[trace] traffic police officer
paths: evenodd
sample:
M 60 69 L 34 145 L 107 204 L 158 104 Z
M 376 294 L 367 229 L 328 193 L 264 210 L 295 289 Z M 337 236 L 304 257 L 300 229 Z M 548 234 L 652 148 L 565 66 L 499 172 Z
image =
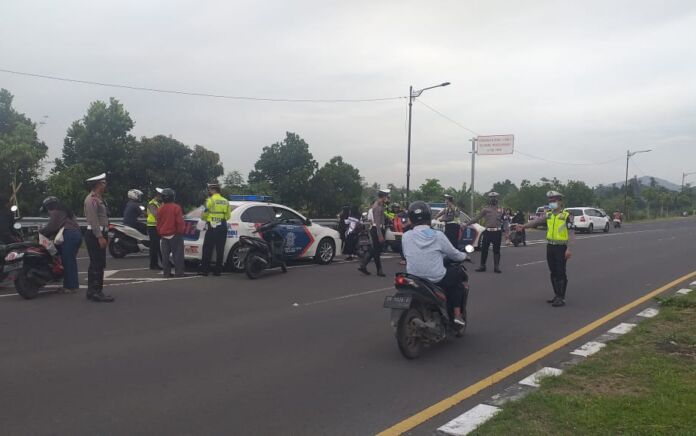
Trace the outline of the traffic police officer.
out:
M 370 235 L 372 244 L 371 249 L 362 260 L 358 270 L 367 276 L 371 273 L 367 270 L 367 266 L 373 257 L 377 268 L 377 275 L 381 277 L 385 276 L 382 269 L 381 256 L 383 249 L 383 245 L 385 241 L 385 218 L 386 207 L 385 205 L 388 200 L 390 190 L 385 189 L 378 192 L 378 197 L 373 204 L 368 215 L 369 220 L 371 217 L 372 225 L 370 231 Z
M 460 227 L 458 220 L 459 220 L 458 214 L 459 212 L 455 205 L 453 196 L 445 193 L 444 197 L 446 200 L 446 206 L 437 214 L 436 219 L 440 220 L 445 223 L 445 234 L 452 245 L 456 248 L 458 247 L 458 239 Z
M 148 203 L 146 211 L 147 211 L 147 232 L 150 243 L 150 270 L 161 270 L 159 263 L 161 260 L 160 241 L 160 237 L 157 231 L 157 212 L 161 204 L 161 194 L 163 190 L 162 188 L 155 188 L 155 196 Z
M 91 192 L 86 197 L 84 203 L 84 212 L 87 223 L 87 230 L 85 234 L 85 242 L 90 259 L 88 270 L 88 286 L 86 296 L 88 300 L 96 302 L 113 302 L 114 298 L 103 293 L 104 277 L 104 271 L 106 264 L 106 250 L 108 243 L 108 217 L 106 204 L 103 199 L 103 194 L 106 189 L 106 173 L 85 180 Z
M 206 231 L 202 250 L 201 275 L 207 276 L 210 270 L 210 266 L 213 249 L 216 249 L 216 264 L 212 275 L 219 276 L 223 268 L 224 260 L 224 249 L 227 238 L 228 221 L 231 215 L 229 201 L 220 194 L 220 185 L 217 183 L 208 183 L 208 190 L 210 195 L 207 200 L 201 217 L 206 223 Z
M 568 281 L 566 271 L 566 264 L 571 255 L 569 246 L 575 235 L 570 232 L 573 222 L 573 216 L 568 212 L 564 210 L 562 194 L 556 191 L 550 191 L 546 193 L 549 201 L 549 210 L 546 215 L 526 224 L 524 228 L 538 227 L 545 224 L 547 228 L 547 261 L 550 271 L 551 282 L 554 292 L 554 297 L 546 302 L 555 307 L 565 306 L 565 298 Z
M 493 190 L 487 196 L 489 201 L 489 205 L 481 210 L 477 216 L 467 223 L 467 225 L 483 220 L 483 225 L 485 228 L 483 235 L 481 250 L 481 265 L 474 271 L 481 272 L 486 271 L 486 264 L 490 245 L 493 244 L 494 262 L 494 273 L 501 273 L 500 266 L 501 255 L 500 251 L 502 239 L 503 225 L 503 210 L 499 207 L 498 202 L 499 194 Z

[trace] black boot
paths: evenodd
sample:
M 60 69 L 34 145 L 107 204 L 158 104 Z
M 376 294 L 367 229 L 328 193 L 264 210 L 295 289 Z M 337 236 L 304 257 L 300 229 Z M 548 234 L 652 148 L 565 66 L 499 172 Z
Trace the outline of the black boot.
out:
M 88 270 L 87 279 L 87 285 L 86 298 L 91 301 L 91 297 L 95 294 L 98 293 L 98 289 L 96 276 L 94 272 L 90 270 Z
M 96 291 L 90 295 L 88 292 L 87 298 L 92 301 L 97 302 L 112 302 L 115 300 L 112 296 L 104 294 L 103 291 L 104 276 L 103 271 L 99 274 L 95 273 Z
M 550 304 L 554 303 L 557 299 L 559 294 L 558 285 L 554 277 L 551 277 L 551 282 L 554 293 L 554 294 L 553 298 L 545 301 Z
M 500 263 L 501 257 L 500 253 L 494 253 L 494 272 L 497 273 L 502 273 L 502 271 L 500 269 Z
M 371 273 L 367 270 L 366 266 L 369 261 L 369 255 L 365 255 L 361 260 L 360 262 L 360 266 L 358 268 L 359 271 L 366 275 L 370 275 Z
M 481 262 L 480 267 L 475 270 L 477 272 L 485 272 L 486 270 L 486 265 L 488 254 L 488 252 L 487 251 L 483 251 L 481 254 Z
M 381 277 L 385 277 L 386 276 L 381 269 L 378 269 L 377 272 L 377 276 Z

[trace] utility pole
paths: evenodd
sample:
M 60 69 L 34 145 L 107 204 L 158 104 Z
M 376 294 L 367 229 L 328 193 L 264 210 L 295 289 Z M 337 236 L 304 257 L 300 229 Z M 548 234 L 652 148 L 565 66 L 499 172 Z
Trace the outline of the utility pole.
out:
M 682 193 L 684 192 L 685 184 L 685 179 L 687 176 L 696 174 L 696 172 L 688 172 L 690 173 L 683 172 L 682 179 L 681 187 L 681 191 Z
M 407 208 L 410 203 L 410 169 L 411 147 L 411 132 L 412 114 L 413 92 L 413 88 L 411 85 L 409 88 L 409 101 L 408 124 L 408 136 L 407 155 L 406 194 L 406 202 Z
M 474 185 L 475 181 L 475 166 L 476 144 L 476 138 L 472 138 L 468 141 L 470 141 L 472 145 L 471 156 L 471 182 L 470 186 L 471 196 L 471 205 L 470 210 L 471 214 L 470 217 L 472 218 L 474 217 L 475 207 L 474 205 L 475 197 Z
M 628 184 L 628 180 L 629 162 L 630 158 L 635 155 L 641 153 L 645 153 L 653 150 L 649 149 L 647 150 L 643 150 L 632 152 L 629 150 L 627 150 L 626 173 L 624 188 L 625 192 L 624 201 L 624 213 L 628 216 L 627 204 Z

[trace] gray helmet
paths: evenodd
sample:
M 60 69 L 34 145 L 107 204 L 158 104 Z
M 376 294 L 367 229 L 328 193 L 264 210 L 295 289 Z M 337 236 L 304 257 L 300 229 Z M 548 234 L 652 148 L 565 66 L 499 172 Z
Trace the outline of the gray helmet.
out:
M 40 208 L 40 213 L 44 213 L 52 209 L 52 206 L 56 205 L 59 201 L 57 197 L 53 196 L 49 196 L 44 199 Z
M 409 205 L 408 211 L 408 215 L 409 219 L 414 226 L 419 225 L 431 225 L 432 215 L 431 209 L 428 204 L 422 201 L 415 201 Z
M 166 189 L 163 189 L 161 194 L 162 200 L 163 202 L 168 203 L 175 201 L 176 195 L 175 191 L 173 189 L 169 188 L 164 188 Z

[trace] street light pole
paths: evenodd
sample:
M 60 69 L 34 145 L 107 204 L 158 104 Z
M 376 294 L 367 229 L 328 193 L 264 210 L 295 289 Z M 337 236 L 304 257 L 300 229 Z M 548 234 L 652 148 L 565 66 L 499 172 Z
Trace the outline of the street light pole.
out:
M 681 191 L 683 194 L 685 185 L 685 179 L 687 176 L 696 174 L 696 172 L 688 172 L 690 173 L 683 172 L 681 187 Z
M 428 87 L 418 90 L 414 91 L 412 86 L 409 87 L 409 104 L 408 127 L 407 161 L 406 182 L 406 201 L 408 205 L 410 198 L 410 173 L 411 151 L 411 136 L 412 114 L 412 104 L 415 99 L 421 95 L 424 91 L 438 87 L 442 87 L 450 85 L 450 82 L 445 82 L 440 84 Z
M 470 141 L 472 144 L 472 148 L 471 152 L 472 156 L 471 165 L 471 181 L 470 188 L 471 194 L 470 217 L 474 217 L 475 208 L 474 204 L 475 198 L 474 184 L 475 180 L 475 166 L 476 144 L 476 138 L 471 138 Z
M 632 152 L 629 150 L 627 150 L 626 173 L 624 188 L 625 192 L 624 201 L 624 213 L 628 214 L 627 205 L 628 183 L 629 160 L 633 156 L 640 153 L 645 153 L 653 150 L 649 149 L 647 150 L 643 150 Z

